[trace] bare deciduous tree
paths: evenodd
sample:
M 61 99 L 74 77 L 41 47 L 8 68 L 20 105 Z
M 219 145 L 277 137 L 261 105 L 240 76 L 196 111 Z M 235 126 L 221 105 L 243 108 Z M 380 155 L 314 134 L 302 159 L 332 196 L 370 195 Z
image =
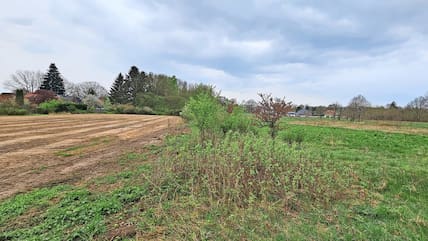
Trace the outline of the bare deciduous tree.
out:
M 421 120 L 421 116 L 424 110 L 427 109 L 428 109 L 428 94 L 424 97 L 425 96 L 420 96 L 411 101 L 406 107 L 412 110 L 413 110 L 416 115 L 416 120 L 419 121 Z
M 96 82 L 84 82 L 75 84 L 71 82 L 67 81 L 64 81 L 66 94 L 68 96 L 76 97 L 82 99 L 89 95 L 93 95 L 97 97 L 103 97 L 108 95 L 108 93 L 106 89 L 98 83 Z
M 342 105 L 338 102 L 333 102 L 335 103 L 331 104 L 326 108 L 333 111 L 333 119 L 336 119 L 337 116 L 338 120 L 340 120 L 342 115 L 343 109 Z
M 351 116 L 351 118 L 353 121 L 357 119 L 359 120 L 357 121 L 361 121 L 361 119 L 366 107 L 370 107 L 371 104 L 370 104 L 364 96 L 360 95 L 359 95 L 352 98 L 348 106 Z
M 247 112 L 252 113 L 255 111 L 258 105 L 258 104 L 255 100 L 251 99 L 247 101 L 243 101 L 241 105 L 245 108 Z
M 14 91 L 18 89 L 22 89 L 27 92 L 33 92 L 37 90 L 40 86 L 43 80 L 43 73 L 39 71 L 21 70 L 19 70 L 15 72 L 17 73 L 11 75 L 10 80 L 6 81 L 4 85 L 8 90 Z
M 106 89 L 98 83 L 93 81 L 88 81 L 90 82 L 83 82 L 78 84 L 79 87 L 80 85 L 80 88 L 85 96 L 89 95 L 93 95 L 99 97 L 103 97 L 108 95 L 108 93 Z

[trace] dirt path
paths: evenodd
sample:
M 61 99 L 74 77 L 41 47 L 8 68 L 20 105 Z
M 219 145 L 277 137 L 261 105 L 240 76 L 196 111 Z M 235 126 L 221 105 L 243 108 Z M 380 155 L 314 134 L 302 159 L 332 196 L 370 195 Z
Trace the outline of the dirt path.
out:
M 130 115 L 116 115 L 91 114 L 87 115 L 63 115 L 39 116 L 0 117 L 0 177 L 0 199 L 37 187 L 53 184 L 80 180 L 94 177 L 104 173 L 111 172 L 120 157 L 124 153 L 147 144 L 158 142 L 168 131 L 181 123 L 181 119 L 177 117 Z

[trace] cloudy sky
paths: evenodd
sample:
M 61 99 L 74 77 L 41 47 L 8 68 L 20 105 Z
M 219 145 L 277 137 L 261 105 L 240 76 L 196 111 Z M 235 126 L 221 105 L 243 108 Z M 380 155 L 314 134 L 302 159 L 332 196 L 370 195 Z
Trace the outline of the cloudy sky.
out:
M 362 93 L 373 105 L 383 105 L 394 100 L 403 106 L 416 97 L 428 93 L 428 0 L 340 0 L 332 1 L 310 0 L 289 1 L 271 0 L 235 1 L 225 0 L 143 0 L 76 0 L 72 1 L 48 0 L 15 0 L 2 2 L 0 10 L 0 81 L 5 81 L 17 70 L 46 70 L 51 62 L 55 62 L 61 73 L 71 82 L 96 81 L 109 88 L 118 73 L 127 71 L 132 64 L 145 71 L 173 75 L 190 82 L 200 82 L 212 84 L 226 96 L 240 100 L 253 98 L 257 100 L 257 92 L 272 93 L 299 104 L 327 104 L 338 101 L 346 105 L 353 96 Z

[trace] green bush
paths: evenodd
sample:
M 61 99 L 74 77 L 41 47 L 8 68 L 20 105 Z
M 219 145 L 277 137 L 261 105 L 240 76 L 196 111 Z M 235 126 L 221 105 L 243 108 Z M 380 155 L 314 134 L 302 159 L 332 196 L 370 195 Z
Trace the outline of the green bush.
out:
M 54 99 L 55 100 L 51 100 L 41 103 L 38 107 L 37 112 L 43 114 L 53 113 L 56 112 L 57 107 L 61 104 L 61 101 Z
M 144 114 L 151 115 L 155 114 L 155 113 L 152 108 L 151 108 L 147 106 L 143 106 L 145 107 L 140 108 L 142 107 L 137 107 L 137 113 L 140 114 Z
M 185 106 L 186 100 L 184 97 L 178 96 L 166 96 L 165 98 L 164 96 L 165 110 L 166 114 L 175 115 L 179 115 L 179 114 Z
M 304 132 L 301 130 L 293 130 L 295 131 L 287 130 L 283 130 L 278 133 L 278 137 L 282 140 L 287 143 L 291 146 L 294 143 L 298 144 L 300 146 L 304 140 Z
M 152 108 L 150 109 L 156 110 L 161 108 L 165 105 L 163 97 L 149 92 L 150 93 L 141 93 L 137 94 L 136 105 L 137 106 L 142 107 L 146 106 Z
M 54 99 L 40 104 L 37 109 L 37 112 L 42 114 L 55 113 L 63 112 L 78 113 L 82 113 L 86 112 L 87 108 L 87 105 L 83 104 L 76 103 L 70 102 L 62 102 L 64 101 Z
M 26 110 L 26 109 L 10 107 L 0 107 L 0 115 L 26 115 L 30 113 Z
M 30 110 L 29 106 L 22 106 L 18 105 L 15 101 L 3 101 L 5 102 L 0 102 L 0 115 L 25 115 L 30 113 L 29 108 Z
M 221 127 L 224 133 L 226 133 L 230 131 L 237 131 L 243 133 L 250 131 L 253 127 L 253 121 L 252 116 L 246 113 L 245 112 L 242 107 L 236 106 L 233 109 L 232 113 L 226 115 Z
M 113 113 L 118 114 L 137 114 L 137 108 L 134 106 L 130 104 L 117 104 L 112 106 Z
M 209 136 L 219 132 L 221 129 L 221 123 L 223 123 L 226 113 L 224 109 L 214 97 L 206 94 L 201 94 L 193 98 L 190 99 L 184 108 L 183 113 L 183 117 L 189 121 L 192 126 L 198 129 L 201 139 L 204 140 Z
M 137 95 L 136 102 L 136 106 L 141 109 L 145 107 L 149 107 L 153 113 L 148 114 L 154 114 L 177 115 L 181 112 L 185 104 L 186 100 L 184 97 L 178 96 L 160 96 L 153 93 L 141 93 Z

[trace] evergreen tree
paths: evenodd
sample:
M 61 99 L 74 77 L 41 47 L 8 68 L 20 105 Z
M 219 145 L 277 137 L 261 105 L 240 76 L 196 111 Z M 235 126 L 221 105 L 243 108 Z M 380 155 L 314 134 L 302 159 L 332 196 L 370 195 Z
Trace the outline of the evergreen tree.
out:
M 140 92 L 144 92 L 143 89 L 143 83 L 141 74 L 137 66 L 132 66 L 128 73 L 126 77 L 126 81 L 128 85 L 128 101 L 133 103 L 135 104 L 137 94 Z
M 51 63 L 48 71 L 44 76 L 44 80 L 41 85 L 40 89 L 49 90 L 53 91 L 54 92 L 58 95 L 64 95 L 65 92 L 64 81 L 62 77 L 55 64 Z
M 24 90 L 22 89 L 17 89 L 16 92 L 16 96 L 15 100 L 16 102 L 19 106 L 23 106 L 24 104 Z
M 116 104 L 123 104 L 128 103 L 128 89 L 127 84 L 121 72 L 119 74 L 112 86 L 109 95 L 111 103 Z

